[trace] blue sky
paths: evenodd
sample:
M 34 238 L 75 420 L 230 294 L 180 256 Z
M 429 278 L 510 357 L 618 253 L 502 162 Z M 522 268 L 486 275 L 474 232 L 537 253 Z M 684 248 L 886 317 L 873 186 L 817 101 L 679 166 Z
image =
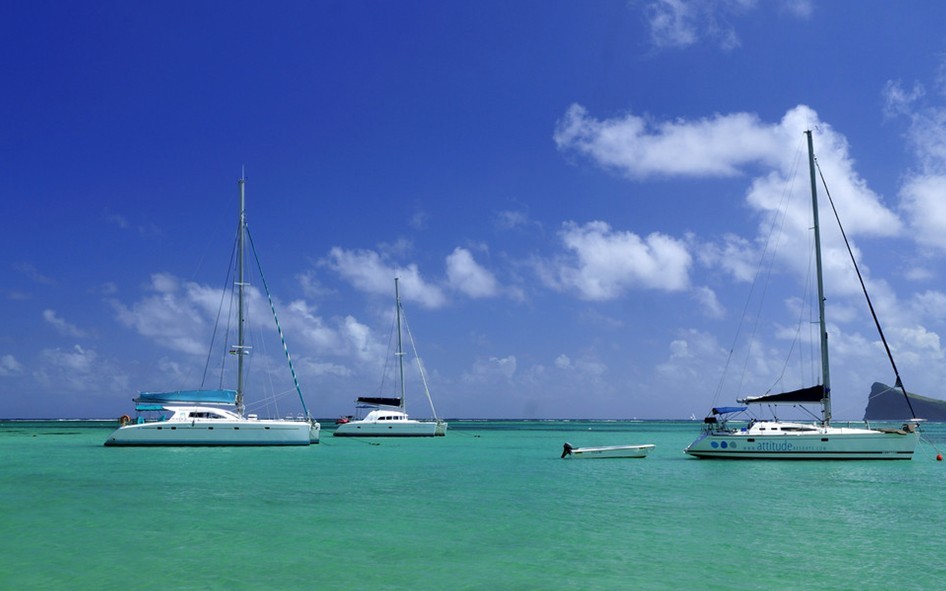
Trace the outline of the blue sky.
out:
M 3 183 L 0 218 L 0 417 L 113 417 L 129 411 L 136 391 L 195 387 L 203 370 L 236 223 L 237 179 L 246 166 L 248 218 L 307 402 L 317 416 L 349 414 L 356 395 L 377 393 L 390 334 L 395 275 L 439 414 L 449 417 L 683 418 L 780 384 L 797 388 L 812 370 L 784 370 L 795 332 L 807 277 L 809 230 L 806 175 L 793 176 L 805 128 L 815 129 L 816 151 L 910 391 L 943 399 L 946 371 L 941 336 L 946 326 L 946 32 L 946 6 L 939 2 L 700 1 L 488 2 L 318 2 L 6 3 L 2 9 L 0 159 Z M 893 380 L 836 236 L 825 235 L 835 415 L 859 419 L 872 382 Z M 740 323 L 774 213 L 784 206 L 762 319 Z M 277 367 L 281 350 L 260 345 L 253 353 L 261 374 Z M 420 417 L 428 412 L 414 385 L 408 409 Z

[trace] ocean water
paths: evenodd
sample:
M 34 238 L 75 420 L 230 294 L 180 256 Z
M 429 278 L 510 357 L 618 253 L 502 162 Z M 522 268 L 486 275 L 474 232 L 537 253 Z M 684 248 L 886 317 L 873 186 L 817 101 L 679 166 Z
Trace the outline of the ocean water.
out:
M 372 440 L 331 438 L 331 424 L 323 424 L 323 444 L 306 448 L 106 448 L 101 445 L 113 425 L 93 422 L 0 422 L 0 589 L 137 590 L 729 590 L 943 589 L 946 572 L 946 462 L 935 462 L 935 448 L 923 442 L 912 461 L 777 462 L 696 460 L 681 451 L 700 431 L 697 422 L 451 422 L 447 437 L 421 440 Z M 559 458 L 565 440 L 577 446 L 655 443 L 656 448 L 647 459 L 563 460 Z M 924 435 L 942 450 L 946 447 L 946 424 L 932 424 Z

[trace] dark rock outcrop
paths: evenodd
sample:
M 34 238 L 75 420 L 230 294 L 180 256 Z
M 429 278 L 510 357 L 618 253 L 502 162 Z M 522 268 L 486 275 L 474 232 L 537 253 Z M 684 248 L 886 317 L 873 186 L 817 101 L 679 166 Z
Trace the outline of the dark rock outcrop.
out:
M 872 386 L 868 404 L 865 410 L 865 420 L 905 420 L 913 418 L 908 405 L 901 390 L 876 382 Z M 910 402 L 917 417 L 929 421 L 946 421 L 946 401 L 939 400 L 909 393 Z

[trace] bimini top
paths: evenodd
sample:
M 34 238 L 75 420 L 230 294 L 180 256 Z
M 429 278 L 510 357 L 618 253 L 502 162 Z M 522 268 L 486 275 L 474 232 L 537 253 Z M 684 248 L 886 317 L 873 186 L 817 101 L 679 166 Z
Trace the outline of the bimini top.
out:
M 236 405 L 236 391 L 227 389 L 215 389 L 213 390 L 186 390 L 163 392 L 141 392 L 134 402 L 141 404 L 212 404 Z
M 825 397 L 825 390 L 823 385 L 819 385 L 788 392 L 765 395 L 740 399 L 737 401 L 744 404 L 777 403 L 820 403 Z

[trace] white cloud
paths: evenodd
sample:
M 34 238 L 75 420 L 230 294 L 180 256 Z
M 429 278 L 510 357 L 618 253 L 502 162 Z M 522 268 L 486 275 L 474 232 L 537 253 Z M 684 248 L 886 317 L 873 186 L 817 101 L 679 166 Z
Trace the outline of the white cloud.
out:
M 725 311 L 723 307 L 720 303 L 714 291 L 707 286 L 698 287 L 693 290 L 693 295 L 699 304 L 705 315 L 711 318 L 721 318 L 725 315 Z
M 697 42 L 698 36 L 697 12 L 693 3 L 682 0 L 657 0 L 646 5 L 646 14 L 650 28 L 652 41 L 657 47 L 687 47 Z
M 617 298 L 627 290 L 641 288 L 677 291 L 687 288 L 691 258 L 684 243 L 662 234 L 653 233 L 643 239 L 632 232 L 614 232 L 606 222 L 595 221 L 580 226 L 572 222 L 565 223 L 560 233 L 561 242 L 570 253 L 556 261 L 540 264 L 540 275 L 547 285 L 557 289 L 575 291 L 581 298 L 589 300 L 607 300 Z
M 907 139 L 914 153 L 917 162 L 914 170 L 907 175 L 899 196 L 913 234 L 921 245 L 932 248 L 940 252 L 946 250 L 946 209 L 942 197 L 946 184 L 946 106 L 942 105 L 943 94 L 928 95 L 922 83 L 916 82 L 911 90 L 904 90 L 901 81 L 888 81 L 883 91 L 887 116 L 903 116 L 908 122 Z M 942 86 L 942 73 L 946 71 L 946 59 L 942 58 L 935 85 Z
M 946 193 L 946 176 L 931 175 L 925 176 L 917 175 L 907 180 L 901 189 L 900 194 L 902 201 L 902 206 L 910 221 L 914 236 L 920 244 L 935 248 L 941 251 L 946 251 L 946 202 L 943 198 Z
M 768 124 L 745 112 L 692 121 L 650 122 L 633 115 L 602 121 L 591 118 L 583 107 L 574 104 L 559 125 L 555 138 L 562 149 L 575 150 L 607 168 L 615 169 L 634 179 L 658 176 L 698 176 L 703 177 L 753 175 L 746 196 L 747 205 L 762 215 L 757 237 L 754 242 L 727 235 L 720 245 L 704 245 L 699 248 L 700 263 L 720 266 L 741 281 L 753 277 L 764 246 L 772 236 L 779 244 L 770 243 L 765 252 L 775 249 L 781 262 L 799 275 L 807 274 L 807 259 L 797 253 L 807 252 L 811 236 L 811 217 L 804 130 L 813 129 L 816 156 L 850 239 L 861 235 L 894 236 L 902 232 L 903 224 L 857 172 L 845 138 L 819 119 L 817 113 L 803 105 L 789 110 L 778 123 Z M 841 277 L 842 291 L 851 288 L 849 259 L 821 189 L 822 228 L 829 224 L 836 230 L 822 234 L 826 277 Z
M 508 210 L 504 210 L 497 213 L 495 219 L 494 223 L 496 227 L 502 230 L 510 230 L 526 226 L 535 223 L 530 220 L 529 215 L 525 212 Z
M 497 380 L 506 381 L 511 380 L 516 373 L 517 367 L 517 361 L 515 355 L 510 355 L 506 357 L 491 357 L 487 359 L 478 359 L 470 370 L 463 373 L 463 381 L 471 383 L 489 383 Z
M 812 0 L 783 0 L 782 5 L 782 11 L 786 13 L 802 19 L 807 19 L 813 14 L 814 10 L 812 4 Z
M 427 308 L 437 308 L 446 304 L 447 300 L 440 288 L 425 281 L 416 264 L 410 264 L 405 267 L 388 263 L 379 253 L 369 250 L 358 250 L 350 251 L 334 246 L 329 253 L 328 265 L 356 288 L 362 291 L 379 295 L 393 293 L 393 279 L 399 278 L 402 300 L 416 302 Z
M 738 281 L 745 282 L 752 281 L 758 269 L 758 263 L 759 253 L 752 243 L 741 237 L 731 234 L 725 234 L 720 244 L 712 243 L 703 244 L 696 250 L 698 259 L 704 266 L 723 269 Z
M 61 335 L 78 338 L 83 338 L 88 335 L 86 333 L 74 325 L 66 321 L 57 315 L 55 311 L 50 309 L 43 310 L 43 319 L 57 330 Z
M 18 262 L 13 265 L 13 268 L 33 281 L 39 284 L 49 286 L 56 285 L 56 281 L 48 276 L 44 275 L 32 264 L 25 262 Z
M 499 287 L 495 278 L 491 273 L 476 262 L 469 250 L 458 247 L 446 258 L 447 277 L 451 287 L 473 298 L 480 298 L 496 296 L 499 291 Z
M 643 3 L 644 16 L 650 31 L 651 43 L 658 49 L 677 48 L 682 49 L 704 42 L 713 44 L 726 51 L 738 48 L 741 44 L 735 26 L 730 23 L 734 18 L 754 10 L 758 4 L 755 0 L 649 0 Z M 782 13 L 798 18 L 808 18 L 812 12 L 811 0 L 783 0 L 780 7 Z
M 217 312 L 222 292 L 194 283 L 182 284 L 176 277 L 163 273 L 152 275 L 151 289 L 154 293 L 128 307 L 116 300 L 111 300 L 119 321 L 126 326 L 133 328 L 140 334 L 153 340 L 162 346 L 185 353 L 197 355 L 205 354 L 209 343 L 211 323 Z M 251 296 L 256 290 L 249 289 Z
M 738 175 L 742 167 L 756 163 L 776 164 L 783 156 L 786 144 L 772 131 L 775 127 L 762 124 L 756 115 L 745 113 L 722 115 L 696 121 L 678 121 L 656 122 L 630 113 L 618 118 L 599 120 L 591 117 L 583 106 L 574 103 L 557 124 L 553 138 L 560 150 L 577 152 L 590 158 L 601 166 L 618 171 L 631 178 L 644 178 L 652 176 L 711 176 L 724 177 Z
M 109 361 L 101 359 L 96 351 L 76 345 L 71 350 L 54 349 L 46 349 L 41 352 L 41 361 L 38 370 L 33 373 L 34 380 L 43 385 L 61 391 L 93 395 L 99 395 L 103 393 L 128 392 L 128 378 L 126 374 Z
M 939 321 L 946 319 L 946 294 L 938 291 L 928 291 L 914 295 L 912 305 L 915 315 L 919 317 L 925 317 L 935 319 Z
M 23 370 L 21 363 L 17 361 L 13 355 L 5 354 L 0 357 L 0 376 L 8 377 L 9 376 L 19 375 Z

